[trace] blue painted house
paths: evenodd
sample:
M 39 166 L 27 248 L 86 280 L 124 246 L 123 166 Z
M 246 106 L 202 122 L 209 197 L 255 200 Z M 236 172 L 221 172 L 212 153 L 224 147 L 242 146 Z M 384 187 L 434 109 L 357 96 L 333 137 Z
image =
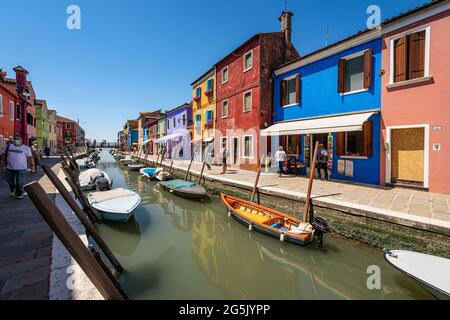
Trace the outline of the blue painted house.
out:
M 127 129 L 126 131 L 128 134 L 127 140 L 128 142 L 128 150 L 138 150 L 138 140 L 139 136 L 138 125 L 138 120 L 128 120 L 126 125 Z
M 288 155 L 287 170 L 305 175 L 309 173 L 315 145 L 318 141 L 328 153 L 327 172 L 331 179 L 373 184 L 380 184 L 380 154 L 381 66 L 381 34 L 379 30 L 367 30 L 344 40 L 300 58 L 288 64 L 278 67 L 274 72 L 274 106 L 273 121 L 274 125 L 262 131 L 262 135 L 270 137 L 272 150 L 276 150 L 281 144 Z M 321 170 L 322 178 L 326 172 Z

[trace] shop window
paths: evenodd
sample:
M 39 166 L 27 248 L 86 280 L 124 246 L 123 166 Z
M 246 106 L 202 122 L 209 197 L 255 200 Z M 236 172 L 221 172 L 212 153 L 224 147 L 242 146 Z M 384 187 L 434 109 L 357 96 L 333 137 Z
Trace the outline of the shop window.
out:
M 425 67 L 426 39 L 426 30 L 420 31 L 405 35 L 393 41 L 393 54 L 394 58 L 393 65 L 393 83 L 409 80 L 425 77 Z
M 281 100 L 282 106 L 293 105 L 298 104 L 300 100 L 300 75 L 295 75 L 297 76 L 291 77 L 281 81 Z
M 253 158 L 253 136 L 244 136 L 244 157 L 249 158 Z
M 338 155 L 343 156 L 366 157 L 372 156 L 372 121 L 366 121 L 363 126 L 363 131 L 345 132 L 337 133 L 337 151 Z
M 361 53 L 354 54 L 348 57 L 339 60 L 338 71 L 338 89 L 339 93 L 347 93 L 370 88 L 372 81 L 372 49 L 369 49 Z

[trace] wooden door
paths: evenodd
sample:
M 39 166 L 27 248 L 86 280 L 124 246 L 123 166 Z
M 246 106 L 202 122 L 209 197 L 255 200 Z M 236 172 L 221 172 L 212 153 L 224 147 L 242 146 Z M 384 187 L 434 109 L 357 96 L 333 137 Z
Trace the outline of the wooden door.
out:
M 391 176 L 392 182 L 402 181 L 415 182 L 423 184 L 424 180 L 424 157 L 425 153 L 424 146 L 424 128 L 407 128 L 403 129 L 393 129 L 391 132 L 391 158 L 392 156 L 391 165 Z

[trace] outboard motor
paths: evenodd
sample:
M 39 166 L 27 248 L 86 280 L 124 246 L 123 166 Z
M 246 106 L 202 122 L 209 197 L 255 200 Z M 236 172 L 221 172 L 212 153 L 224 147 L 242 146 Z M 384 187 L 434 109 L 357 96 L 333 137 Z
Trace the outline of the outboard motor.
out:
M 111 186 L 109 181 L 104 177 L 100 177 L 95 180 L 96 189 L 99 191 L 106 191 L 111 190 Z
M 315 217 L 312 223 L 312 225 L 315 231 L 318 241 L 319 250 L 323 248 L 323 236 L 325 233 L 329 233 L 330 231 L 327 224 L 326 220 L 320 217 Z

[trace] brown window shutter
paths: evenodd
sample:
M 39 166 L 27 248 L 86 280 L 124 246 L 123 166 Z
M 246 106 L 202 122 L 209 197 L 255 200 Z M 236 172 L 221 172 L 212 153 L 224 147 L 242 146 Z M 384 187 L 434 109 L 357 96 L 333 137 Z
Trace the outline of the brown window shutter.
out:
M 281 88 L 280 92 L 281 98 L 281 106 L 285 106 L 286 104 L 286 95 L 287 93 L 286 82 L 287 81 L 283 80 L 281 82 Z
M 300 76 L 299 73 L 296 77 L 296 103 L 299 104 L 300 102 L 300 88 L 301 90 L 300 83 Z
M 394 83 L 407 80 L 407 36 L 404 36 L 394 41 Z
M 419 32 L 413 33 L 409 35 L 408 43 L 409 45 L 409 63 L 408 78 L 409 80 L 424 77 L 425 59 L 425 40 L 426 34 L 424 30 Z
M 345 132 L 338 132 L 337 135 L 336 143 L 337 147 L 337 154 L 341 156 L 345 156 L 346 155 L 345 148 L 345 140 L 346 136 Z
M 345 61 L 346 63 L 345 59 L 339 59 L 338 68 L 338 92 L 340 93 L 344 93 L 345 91 Z
M 372 155 L 372 121 L 366 121 L 363 126 L 363 132 L 364 152 L 364 156 L 369 157 L 373 156 Z
M 364 54 L 364 87 L 365 89 L 369 89 L 371 87 L 372 81 L 372 49 L 368 49 Z

